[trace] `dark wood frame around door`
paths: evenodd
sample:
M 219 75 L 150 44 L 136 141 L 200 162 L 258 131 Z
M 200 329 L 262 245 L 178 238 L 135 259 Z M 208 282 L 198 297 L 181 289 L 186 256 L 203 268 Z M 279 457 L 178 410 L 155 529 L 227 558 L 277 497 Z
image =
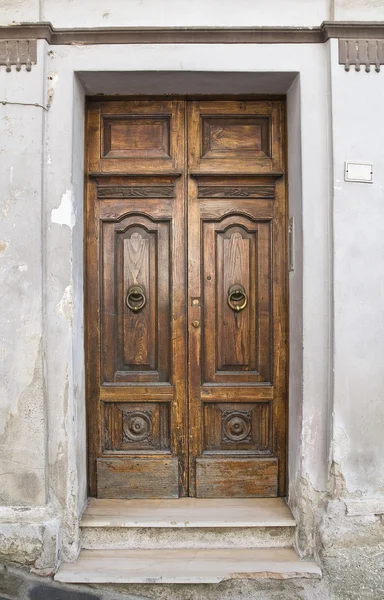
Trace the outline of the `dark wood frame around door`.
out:
M 105 498 L 202 496 L 207 497 L 253 497 L 286 495 L 288 273 L 287 268 L 287 206 L 285 180 L 285 103 L 283 99 L 263 98 L 197 99 L 147 98 L 88 100 L 87 109 L 85 251 L 87 411 L 90 495 Z

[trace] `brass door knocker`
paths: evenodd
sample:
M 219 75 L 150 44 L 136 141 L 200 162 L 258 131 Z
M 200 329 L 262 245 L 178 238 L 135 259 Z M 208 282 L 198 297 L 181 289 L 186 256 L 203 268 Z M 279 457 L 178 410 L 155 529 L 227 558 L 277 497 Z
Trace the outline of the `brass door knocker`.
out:
M 126 303 L 129 309 L 133 311 L 133 312 L 137 312 L 141 310 L 145 306 L 146 302 L 146 298 L 143 287 L 139 285 L 135 284 L 129 287 L 126 298 Z
M 238 284 L 233 284 L 235 285 L 230 286 L 228 292 L 228 297 L 227 301 L 230 308 L 235 312 L 239 312 L 245 309 L 247 305 L 248 301 L 247 295 L 245 289 L 242 285 Z

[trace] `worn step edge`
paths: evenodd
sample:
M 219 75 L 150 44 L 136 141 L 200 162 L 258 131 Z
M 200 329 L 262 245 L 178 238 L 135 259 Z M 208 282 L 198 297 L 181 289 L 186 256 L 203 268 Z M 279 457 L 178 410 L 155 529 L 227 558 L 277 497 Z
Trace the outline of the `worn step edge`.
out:
M 293 546 L 295 527 L 263 527 L 241 528 L 241 535 L 238 528 L 108 528 L 83 527 L 81 533 L 83 549 L 150 549 L 173 548 L 253 548 L 288 547 Z
M 109 551 L 83 550 L 75 563 L 63 563 L 55 576 L 56 581 L 66 583 L 122 583 L 185 584 L 218 583 L 232 579 L 279 579 L 302 578 L 321 578 L 321 571 L 317 564 L 312 561 L 301 561 L 292 548 L 269 549 L 214 549 L 206 550 L 166 549 L 159 553 L 153 550 L 139 550 L 133 551 L 119 550 Z

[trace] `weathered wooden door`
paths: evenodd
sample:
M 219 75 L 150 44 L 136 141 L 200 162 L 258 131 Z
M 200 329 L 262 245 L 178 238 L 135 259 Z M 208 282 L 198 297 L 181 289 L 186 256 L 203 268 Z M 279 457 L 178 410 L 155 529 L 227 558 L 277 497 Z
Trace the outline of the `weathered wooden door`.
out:
M 90 493 L 101 498 L 174 497 L 187 495 L 202 497 L 252 497 L 285 495 L 287 372 L 287 313 L 286 206 L 284 176 L 283 105 L 282 101 L 149 99 L 143 100 L 89 102 L 87 126 L 86 288 L 88 433 Z

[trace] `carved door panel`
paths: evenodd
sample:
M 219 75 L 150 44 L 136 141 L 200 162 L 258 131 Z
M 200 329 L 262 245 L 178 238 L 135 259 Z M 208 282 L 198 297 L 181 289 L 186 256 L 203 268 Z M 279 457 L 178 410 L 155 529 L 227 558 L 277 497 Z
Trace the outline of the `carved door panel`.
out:
M 283 171 L 281 102 L 209 102 L 190 102 L 188 109 L 189 287 L 189 323 L 196 325 L 191 327 L 189 342 L 190 426 L 190 492 L 199 497 L 249 497 L 282 495 L 285 489 L 286 323 L 285 197 Z
M 90 494 L 101 498 L 174 497 L 185 495 L 208 497 L 284 495 L 285 490 L 286 312 L 285 201 L 281 102 L 152 100 L 89 102 L 87 126 L 88 135 L 86 229 L 87 399 Z

